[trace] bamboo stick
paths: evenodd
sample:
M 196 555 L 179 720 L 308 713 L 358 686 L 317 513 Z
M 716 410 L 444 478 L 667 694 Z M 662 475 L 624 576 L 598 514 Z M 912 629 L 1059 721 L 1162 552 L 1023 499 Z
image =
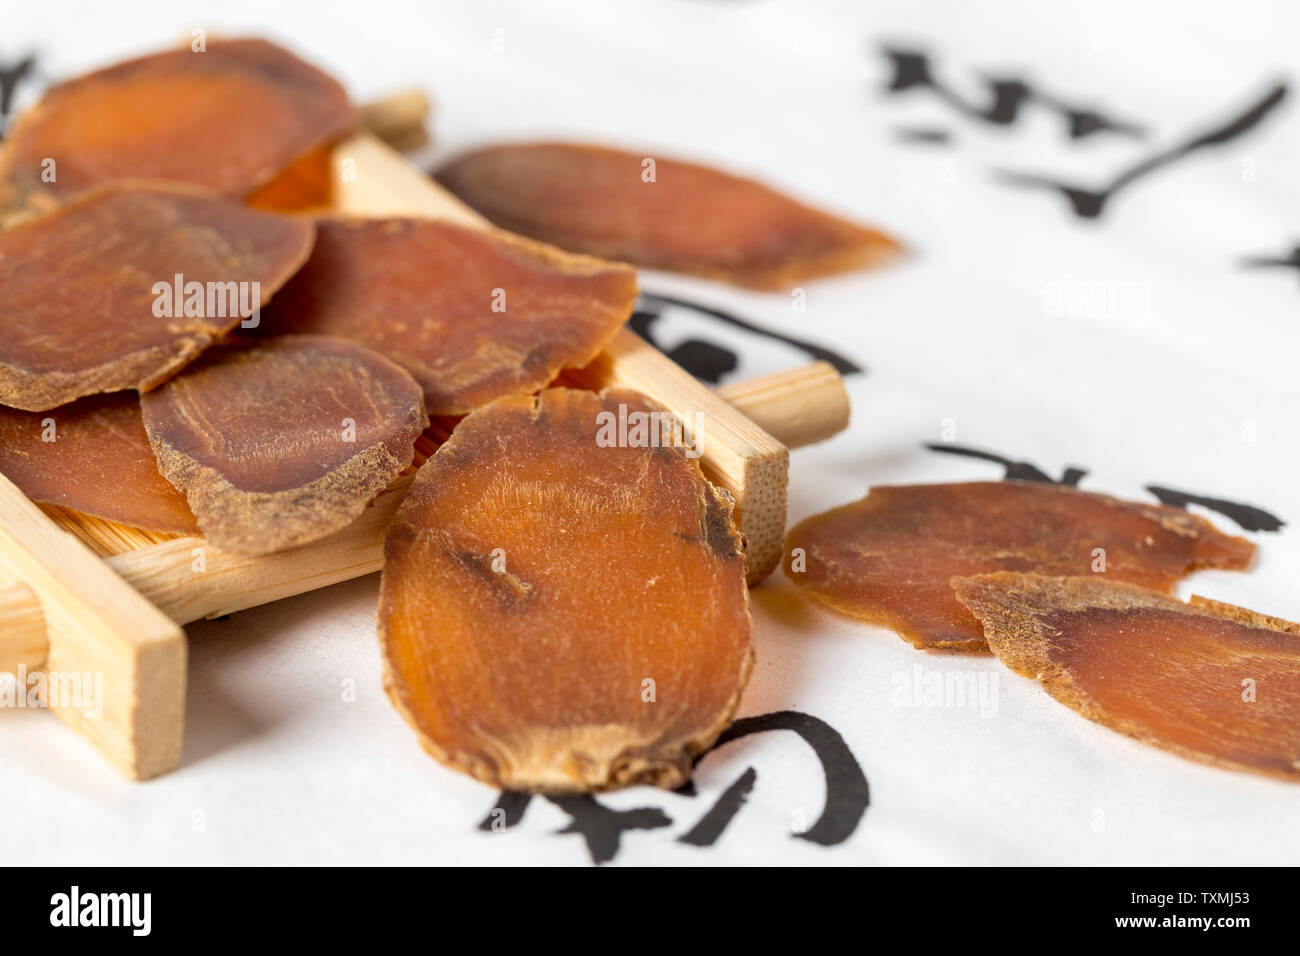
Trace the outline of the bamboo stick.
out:
M 402 151 L 414 150 L 427 145 L 430 140 L 427 128 L 427 120 L 431 110 L 431 104 L 426 94 L 419 89 L 405 91 L 361 107 L 361 126 L 381 139 L 395 149 Z
M 7 479 L 0 475 L 0 562 L 37 597 L 44 620 L 47 671 L 69 681 L 76 674 L 80 700 L 64 694 L 49 697 L 48 708 L 92 743 L 125 775 L 141 780 L 172 769 L 179 762 L 184 715 L 186 646 L 182 630 L 74 537 L 62 531 Z
M 833 366 L 822 360 L 796 369 L 718 388 L 715 393 L 757 425 L 788 447 L 800 447 L 825 440 L 845 429 L 849 423 L 850 405 L 842 378 Z
M 27 586 L 5 575 L 0 575 L 0 672 L 16 673 L 20 668 L 32 670 L 43 666 L 48 653 L 44 616 L 35 593 Z
M 177 537 L 108 557 L 104 563 L 178 625 L 256 606 L 380 570 L 383 562 L 383 542 L 389 522 L 413 478 L 407 474 L 380 495 L 354 523 L 331 536 L 298 549 L 255 557 L 224 552 L 195 537 Z M 830 366 L 791 370 L 722 389 L 717 394 L 742 393 L 749 410 L 773 425 L 793 448 L 825 438 L 826 418 L 802 414 L 802 402 L 790 400 L 790 383 L 812 381 L 829 394 L 839 376 Z M 22 661 L 30 670 L 45 658 L 45 640 L 39 628 L 40 608 L 30 590 L 22 587 L 0 588 L 0 622 L 21 622 L 21 627 L 0 628 L 0 670 L 10 669 Z M 782 416 L 781 407 L 791 408 L 791 416 Z M 427 443 L 419 457 L 433 451 Z

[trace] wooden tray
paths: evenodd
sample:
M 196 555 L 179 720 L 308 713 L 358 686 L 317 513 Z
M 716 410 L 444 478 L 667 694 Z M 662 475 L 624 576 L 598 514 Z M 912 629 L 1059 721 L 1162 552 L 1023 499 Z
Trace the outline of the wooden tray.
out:
M 184 723 L 187 649 L 182 624 L 280 599 L 376 571 L 382 566 L 383 532 L 412 479 L 406 475 L 380 495 L 355 523 L 328 538 L 294 550 L 258 557 L 229 554 L 198 539 L 153 533 L 50 506 L 37 506 L 0 474 L 0 671 L 103 674 L 102 715 L 88 718 L 80 709 L 52 699 L 50 708 L 129 778 L 144 779 L 172 770 L 180 762 Z M 623 329 L 590 367 L 565 374 L 565 382 L 594 389 L 620 385 L 643 392 L 697 427 L 694 436 L 706 474 L 735 497 L 737 519 L 746 538 L 749 580 L 760 581 L 779 561 L 785 524 L 788 448 L 827 438 L 847 425 L 848 403 L 839 375 L 826 362 L 713 392 L 631 332 Z M 368 131 L 339 144 L 331 153 L 333 212 L 363 216 L 412 215 L 449 219 L 478 228 L 492 227 Z M 434 426 L 417 448 L 417 464 L 446 436 Z

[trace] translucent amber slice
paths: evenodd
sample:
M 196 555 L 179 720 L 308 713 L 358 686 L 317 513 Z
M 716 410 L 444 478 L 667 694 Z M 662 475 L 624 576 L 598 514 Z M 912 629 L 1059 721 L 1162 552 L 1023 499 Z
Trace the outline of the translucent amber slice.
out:
M 435 173 L 439 182 L 498 226 L 573 250 L 650 267 L 696 274 L 759 288 L 781 289 L 799 280 L 873 265 L 899 252 L 899 243 L 886 235 L 808 207 L 760 183 L 693 163 L 582 144 L 539 143 L 486 148 L 458 159 Z
M 342 87 L 330 77 L 277 46 L 259 39 L 209 40 L 205 51 L 195 52 L 189 46 L 118 64 L 58 85 L 17 121 L 0 154 L 1 205 L 12 211 L 59 202 L 91 186 L 117 179 L 160 179 L 202 185 L 233 199 L 241 199 L 304 155 L 346 133 L 356 123 L 356 113 Z
M 1300 624 L 1263 616 L 1249 610 L 1199 598 L 1188 604 L 1143 588 L 1099 579 L 999 573 L 954 581 L 957 596 L 981 622 L 990 647 L 1002 662 L 1019 674 L 1039 680 L 1053 697 L 1090 719 L 1149 744 L 1202 762 L 1300 780 Z
M 516 237 L 423 219 L 325 220 L 318 222 L 318 239 L 310 261 L 282 292 L 264 318 L 267 332 L 303 332 L 336 335 L 366 344 L 407 368 L 424 389 L 428 412 L 437 415 L 463 414 L 498 397 L 534 391 L 547 385 L 562 368 L 586 366 L 629 316 L 637 294 L 635 271 L 625 266 L 573 255 Z
M 1168 506 L 1125 501 L 1048 483 L 1006 481 L 874 487 L 866 498 L 807 519 L 791 529 L 786 541 L 785 574 L 814 598 L 838 611 L 892 628 L 916 647 L 986 650 L 980 626 L 953 596 L 950 578 L 1004 570 L 1059 575 L 1097 574 L 1167 592 L 1175 581 L 1197 568 L 1245 569 L 1256 550 L 1247 540 L 1225 535 L 1201 518 Z
M 216 546 L 241 553 L 264 554 L 303 544 L 346 526 L 412 462 L 415 441 L 427 424 L 418 386 L 404 370 L 375 353 L 351 342 L 317 336 L 287 336 L 248 345 L 215 347 L 182 374 L 141 397 L 145 425 L 163 475 L 184 493 L 206 538 Z
M 183 496 L 162 477 L 142 423 L 139 401 L 135 393 L 122 392 L 90 397 L 39 414 L 0 406 L 0 471 L 32 499 L 149 530 L 190 534 L 198 533 L 198 526 Z
M 180 369 L 212 342 L 252 314 L 306 260 L 315 233 L 310 222 L 253 210 L 187 187 L 162 184 L 123 183 L 91 191 L 46 216 L 0 231 L 0 404 L 30 410 L 49 409 L 93 393 L 153 387 Z
M 535 397 L 505 397 L 468 416 L 418 474 L 388 533 L 378 621 L 389 695 L 434 757 L 487 783 L 513 790 L 584 793 L 641 782 L 675 788 L 688 779 L 694 757 L 709 747 L 733 717 L 753 660 L 743 556 L 729 498 L 705 481 L 697 464 L 672 447 L 633 447 L 602 439 L 602 428 L 626 413 L 629 434 L 653 407 L 637 393 L 547 389 Z
M 269 182 L 250 193 L 245 202 L 251 207 L 271 211 L 308 213 L 324 211 L 332 201 L 333 148 L 328 146 L 317 150 L 297 160 Z

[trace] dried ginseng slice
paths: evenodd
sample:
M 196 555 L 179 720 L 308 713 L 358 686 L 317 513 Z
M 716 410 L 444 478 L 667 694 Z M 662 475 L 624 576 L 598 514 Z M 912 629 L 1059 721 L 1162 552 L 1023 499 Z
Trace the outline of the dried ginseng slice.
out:
M 986 649 L 980 625 L 954 597 L 949 579 L 998 571 L 1032 572 L 1050 575 L 1081 575 L 1104 572 L 1107 577 L 1167 592 L 1179 578 L 1199 568 L 1246 569 L 1254 556 L 1255 546 L 1243 539 L 1223 534 L 1206 520 L 1175 507 L 1126 501 L 1044 482 L 1006 481 L 874 487 L 866 498 L 810 518 L 793 527 L 786 540 L 785 574 L 815 599 L 840 612 L 892 628 L 916 647 L 978 651 Z
M 1300 780 L 1300 625 L 1218 602 L 1193 597 L 1191 604 L 1135 586 L 1088 577 L 1046 577 L 1002 572 L 953 581 L 958 598 L 981 622 L 990 647 L 1000 660 L 1018 674 L 1039 680 L 1050 695 L 1090 719 L 1144 742 L 1205 763 Z
M 279 47 L 257 38 L 207 42 L 205 50 L 177 49 L 126 62 L 68 81 L 50 90 L 36 106 L 17 121 L 0 155 L 0 181 L 5 194 L 0 204 L 12 211 L 60 202 L 95 184 L 126 178 L 171 180 L 206 187 L 233 199 L 242 199 L 302 156 L 342 136 L 355 124 L 357 115 L 342 87 L 333 79 Z
M 186 187 L 156 183 L 121 183 L 90 191 L 48 215 L 0 232 L 0 404 L 30 410 L 50 409 L 86 395 L 132 388 L 144 390 L 168 378 L 215 340 L 253 314 L 306 260 L 315 234 L 311 222 L 258 211 Z
M 141 397 L 145 425 L 163 475 L 185 495 L 207 539 L 216 546 L 241 553 L 264 554 L 303 544 L 347 525 L 412 462 L 414 442 L 427 424 L 418 386 L 405 371 L 376 353 L 350 342 L 318 336 L 285 336 L 249 346 L 223 346 L 211 350 L 182 374 Z
M 640 783 L 674 788 L 688 779 L 693 758 L 710 746 L 731 720 L 750 672 L 753 656 L 743 557 L 728 498 L 704 480 L 697 464 L 674 447 L 618 444 L 618 422 L 667 424 L 669 418 L 636 393 L 547 389 L 535 397 L 506 397 L 468 416 L 418 474 L 388 533 L 378 621 L 389 695 L 434 757 L 487 783 L 510 790 L 584 792 Z
M 137 395 L 129 391 L 89 397 L 46 412 L 33 413 L 0 406 L 0 471 L 34 501 L 57 505 L 91 515 L 155 531 L 196 534 L 199 528 L 183 496 L 161 476 L 143 424 Z
M 541 143 L 491 147 L 467 155 L 438 170 L 435 177 L 449 190 L 500 227 L 572 250 L 646 266 L 701 275 L 759 288 L 779 289 L 799 280 L 873 265 L 898 253 L 900 245 L 890 237 L 804 205 L 760 183 L 697 164 L 583 144 Z
M 637 294 L 635 271 L 626 266 L 576 255 L 512 236 L 423 219 L 325 220 L 318 221 L 318 238 L 310 260 L 278 296 L 263 318 L 266 331 L 330 334 L 361 342 L 407 368 L 422 386 L 430 415 L 461 415 L 500 396 L 534 391 L 547 385 L 562 368 L 581 367 L 591 361 L 629 316 Z

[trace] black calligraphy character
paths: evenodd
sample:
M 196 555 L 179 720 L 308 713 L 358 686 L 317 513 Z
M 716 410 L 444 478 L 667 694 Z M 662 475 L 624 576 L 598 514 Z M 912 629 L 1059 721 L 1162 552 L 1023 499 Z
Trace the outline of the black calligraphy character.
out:
M 1186 509 L 1189 504 L 1195 504 L 1228 517 L 1246 531 L 1278 532 L 1286 523 L 1269 512 L 1255 506 L 1219 498 L 1196 495 L 1157 485 L 1147 485 L 1146 490 L 1157 497 L 1163 504 Z
M 636 332 L 698 378 L 712 384 L 720 382 L 722 375 L 735 369 L 739 358 L 731 349 L 693 339 L 682 343 L 673 349 L 664 349 L 653 335 L 652 325 L 660 319 L 665 307 L 677 307 L 689 310 L 709 320 L 787 344 L 814 359 L 828 362 L 842 375 L 860 373 L 863 368 L 849 358 L 820 345 L 763 328 L 723 310 L 664 295 L 642 292 L 637 309 L 627 323 Z
M 1041 90 L 1021 79 L 989 77 L 983 81 L 988 91 L 987 103 L 979 104 L 971 101 L 937 78 L 926 53 L 885 46 L 882 51 L 892 67 L 892 76 L 886 87 L 886 92 L 894 94 L 917 88 L 927 89 L 961 115 L 990 125 L 1009 126 L 1017 122 L 1025 105 L 1035 102 L 1061 115 L 1066 121 L 1067 134 L 1072 139 L 1080 139 L 1105 131 L 1136 137 L 1144 135 L 1141 127 L 1129 122 L 1113 119 L 1093 109 L 1073 105 Z
M 865 775 L 841 735 L 828 724 L 817 718 L 789 710 L 737 720 L 717 741 L 710 753 L 741 737 L 776 730 L 792 730 L 811 746 L 822 766 L 826 797 L 822 813 L 810 828 L 793 836 L 827 847 L 839 844 L 851 837 L 869 804 L 869 789 Z M 546 797 L 571 818 L 560 834 L 577 833 L 583 837 L 594 864 L 601 864 L 613 859 L 620 850 L 623 833 L 636 830 L 654 830 L 670 826 L 673 820 L 656 807 L 639 807 L 624 811 L 612 809 L 590 795 Z M 757 780 L 757 772 L 750 766 L 734 781 L 678 842 L 700 847 L 713 846 L 745 803 Z M 483 831 L 506 830 L 521 823 L 532 798 L 530 794 L 502 791 L 493 808 L 477 827 Z M 689 781 L 675 792 L 681 796 L 696 797 L 694 785 Z
M 822 766 L 826 795 L 822 813 L 810 828 L 792 836 L 827 847 L 843 843 L 856 829 L 869 804 L 869 786 L 863 771 L 842 737 L 833 727 L 816 717 L 792 711 L 781 711 L 738 720 L 721 735 L 710 754 L 730 742 L 752 734 L 778 730 L 793 731 L 812 747 Z M 726 790 L 714 805 L 679 841 L 696 846 L 712 846 L 744 804 L 758 776 L 751 766 Z
M 1250 257 L 1242 260 L 1242 265 L 1247 268 L 1290 268 L 1300 272 L 1300 244 L 1296 244 L 1287 255 L 1276 257 Z
M 1067 200 L 1073 213 L 1080 218 L 1098 218 L 1118 192 L 1142 178 L 1201 149 L 1224 144 L 1248 132 L 1259 124 L 1285 100 L 1289 89 L 1285 82 L 1280 82 L 1270 89 L 1263 97 L 1237 116 L 1205 133 L 1194 136 L 1177 146 L 1157 153 L 1135 165 L 1114 178 L 1108 186 L 1098 190 L 1076 187 L 1045 176 L 1012 172 L 1000 173 L 1002 180 L 1013 185 L 1048 188 L 1060 192 Z
M 5 135 L 13 108 L 16 92 L 28 80 L 35 77 L 37 60 L 35 55 L 31 54 L 12 65 L 0 63 L 0 139 Z
M 1195 504 L 1220 514 L 1232 520 L 1246 531 L 1277 532 L 1284 526 L 1285 522 L 1274 514 L 1256 506 L 1220 498 L 1193 494 L 1158 485 L 1147 485 L 1145 489 L 1164 504 L 1186 510 L 1189 504 Z M 1022 480 L 1046 482 L 1077 487 L 1081 478 L 1089 473 L 1084 469 L 1068 466 L 1059 481 L 1052 478 L 1031 462 L 1014 460 L 995 453 L 949 444 L 924 443 L 923 447 L 933 451 L 983 460 L 1001 465 L 1004 470 L 1004 480 Z
M 1031 462 L 1013 460 L 997 454 L 948 443 L 925 443 L 924 447 L 933 451 L 987 461 L 1001 465 L 1004 469 L 1004 479 L 1042 482 L 1076 487 L 1081 479 L 1087 474 L 1087 470 L 1071 466 L 1065 469 L 1061 479 L 1054 479 Z

